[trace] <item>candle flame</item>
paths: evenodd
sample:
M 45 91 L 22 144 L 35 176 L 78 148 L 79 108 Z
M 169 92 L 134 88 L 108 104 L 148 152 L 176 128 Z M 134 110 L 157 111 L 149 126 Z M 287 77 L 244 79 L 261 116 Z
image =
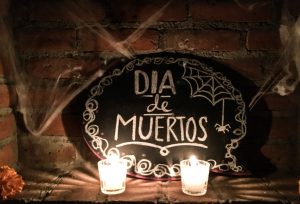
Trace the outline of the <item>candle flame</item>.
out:
M 198 165 L 198 160 L 195 155 L 192 155 L 189 159 L 191 166 L 195 166 Z
M 112 153 L 110 154 L 109 154 L 107 158 L 110 163 L 118 163 L 119 157 L 117 154 Z

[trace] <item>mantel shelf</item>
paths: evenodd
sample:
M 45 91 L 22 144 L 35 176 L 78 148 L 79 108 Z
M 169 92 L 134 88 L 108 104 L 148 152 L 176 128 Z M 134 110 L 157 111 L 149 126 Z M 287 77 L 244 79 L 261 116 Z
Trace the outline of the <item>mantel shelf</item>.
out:
M 55 170 L 51 171 L 26 169 L 20 171 L 26 184 L 22 192 L 15 197 L 6 201 L 7 203 L 24 202 L 56 202 L 97 203 L 106 202 L 143 203 L 219 203 L 234 202 L 239 203 L 243 202 L 290 203 L 300 203 L 299 184 L 300 174 L 291 174 L 280 172 L 274 173 L 265 177 L 232 177 L 210 174 L 208 189 L 206 195 L 198 197 L 190 196 L 183 194 L 181 190 L 181 181 L 162 181 L 144 180 L 133 178 L 127 178 L 126 189 L 124 193 L 117 195 L 103 195 L 100 191 L 98 172 L 94 166 L 90 165 L 85 165 L 82 167 L 67 171 Z

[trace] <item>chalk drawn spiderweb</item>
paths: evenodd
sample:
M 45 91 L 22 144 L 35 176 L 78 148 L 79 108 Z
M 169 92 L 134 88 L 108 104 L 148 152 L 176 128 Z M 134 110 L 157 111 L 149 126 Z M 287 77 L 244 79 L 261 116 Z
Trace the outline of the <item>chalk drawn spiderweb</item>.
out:
M 224 124 L 225 99 L 226 100 L 235 100 L 230 92 L 226 87 L 232 87 L 231 82 L 225 78 L 225 77 L 218 73 L 212 72 L 210 69 L 204 70 L 185 65 L 184 63 L 184 73 L 182 78 L 187 81 L 190 86 L 191 90 L 190 94 L 192 98 L 197 97 L 202 97 L 209 101 L 214 107 L 218 102 L 222 102 L 222 115 L 221 124 L 216 123 L 215 126 L 218 132 L 223 132 L 221 133 L 229 132 L 230 124 Z

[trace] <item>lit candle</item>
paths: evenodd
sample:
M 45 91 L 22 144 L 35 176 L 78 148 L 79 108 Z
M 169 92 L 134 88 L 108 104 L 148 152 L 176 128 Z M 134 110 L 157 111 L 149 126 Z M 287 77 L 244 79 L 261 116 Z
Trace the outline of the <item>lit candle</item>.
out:
M 207 162 L 202 160 L 198 160 L 195 156 L 190 157 L 192 158 L 186 160 L 182 160 L 180 163 L 181 174 L 182 190 L 185 194 L 196 196 L 204 195 L 206 193 L 209 174 L 210 164 Z
M 100 180 L 101 192 L 105 194 L 117 194 L 121 193 L 125 191 L 126 176 L 127 170 L 126 160 L 122 159 L 121 159 L 116 155 L 111 155 L 106 159 L 102 160 L 98 162 L 98 168 Z

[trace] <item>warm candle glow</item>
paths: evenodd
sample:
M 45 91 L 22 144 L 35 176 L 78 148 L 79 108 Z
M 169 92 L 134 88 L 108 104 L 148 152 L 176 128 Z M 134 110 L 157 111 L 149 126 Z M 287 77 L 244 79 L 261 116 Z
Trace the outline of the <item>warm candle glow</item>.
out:
M 191 155 L 193 156 L 190 156 L 189 160 L 191 164 L 191 166 L 196 166 L 198 164 L 198 160 L 195 155 Z
M 110 163 L 114 164 L 118 163 L 119 159 L 120 159 L 118 155 L 117 154 L 113 154 L 113 153 L 109 155 L 108 155 L 107 159 Z
M 122 159 L 120 159 L 117 155 L 111 154 L 107 159 L 99 161 L 98 163 L 98 167 L 100 179 L 101 189 L 102 193 L 107 194 L 117 194 L 121 193 L 125 191 L 125 187 L 127 168 L 126 161 Z
M 207 189 L 207 185 L 209 173 L 209 163 L 205 161 L 199 160 L 194 156 L 191 156 L 190 159 L 181 161 L 180 164 L 181 171 L 182 191 L 187 194 L 190 195 L 196 196 L 203 195 L 206 193 Z

